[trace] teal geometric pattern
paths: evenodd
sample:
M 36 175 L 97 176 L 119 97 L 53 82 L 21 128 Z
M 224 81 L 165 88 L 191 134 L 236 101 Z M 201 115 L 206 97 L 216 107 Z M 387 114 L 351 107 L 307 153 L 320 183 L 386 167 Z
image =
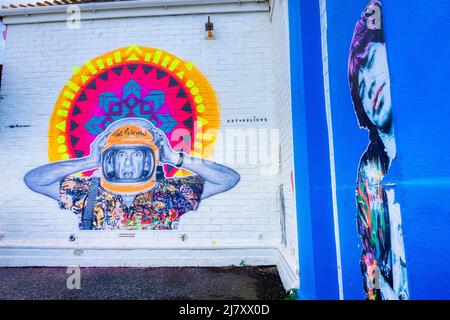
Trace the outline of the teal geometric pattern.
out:
M 106 114 L 99 116 L 94 116 L 85 124 L 85 128 L 93 135 L 100 134 L 108 125 L 117 120 L 130 117 L 136 117 L 146 119 L 153 123 L 156 127 L 159 119 L 159 129 L 167 133 L 171 132 L 178 123 L 170 114 L 157 113 L 165 103 L 165 95 L 164 91 L 154 90 L 143 98 L 141 87 L 136 81 L 130 80 L 123 88 L 123 92 L 122 97 L 117 97 L 113 92 L 104 92 L 99 97 L 99 104 Z

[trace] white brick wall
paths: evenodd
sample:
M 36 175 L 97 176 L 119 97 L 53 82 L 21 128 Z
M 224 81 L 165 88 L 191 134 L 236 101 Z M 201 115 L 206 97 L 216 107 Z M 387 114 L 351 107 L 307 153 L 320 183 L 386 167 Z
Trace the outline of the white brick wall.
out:
M 103 265 L 127 265 L 119 253 L 107 256 L 104 251 L 112 243 L 122 249 L 147 248 L 152 254 L 152 259 L 142 258 L 138 265 L 164 265 L 165 250 L 150 250 L 162 245 L 180 250 L 187 246 L 193 250 L 179 251 L 183 258 L 181 265 L 211 265 L 235 263 L 240 259 L 252 264 L 274 264 L 278 259 L 274 251 L 281 243 L 277 189 L 279 183 L 284 183 L 287 219 L 287 247 L 281 249 L 292 270 L 298 260 L 295 211 L 290 178 L 292 166 L 292 149 L 289 76 L 289 56 L 286 1 L 277 1 L 272 23 L 268 12 L 217 14 L 211 15 L 216 31 L 216 41 L 204 41 L 204 25 L 207 15 L 191 15 L 111 19 L 84 21 L 80 30 L 68 30 L 64 22 L 13 25 L 9 26 L 0 104 L 0 233 L 5 235 L 0 244 L 0 265 L 64 265 L 68 261 L 77 262 L 70 250 L 95 246 L 82 260 L 85 265 L 95 265 L 100 258 Z M 68 211 L 60 210 L 56 202 L 27 189 L 23 182 L 23 176 L 29 170 L 48 162 L 47 149 L 47 132 L 51 113 L 60 91 L 72 74 L 72 69 L 99 55 L 133 43 L 162 49 L 194 63 L 209 80 L 219 100 L 221 116 L 221 129 L 270 129 L 279 127 L 282 144 L 282 170 L 280 176 L 262 175 L 258 165 L 242 164 L 229 165 L 240 173 L 241 181 L 234 189 L 204 201 L 197 212 L 190 212 L 183 216 L 178 231 L 137 231 L 135 238 L 118 238 L 119 232 L 83 232 L 78 230 L 75 216 Z M 268 118 L 268 123 L 235 124 L 226 120 L 252 117 Z M 73 232 L 79 238 L 74 244 L 67 240 Z M 208 251 L 207 257 L 198 254 L 200 246 Z M 184 232 L 188 239 L 182 243 L 179 236 Z M 9 125 L 25 125 L 30 127 L 9 128 Z M 133 258 L 140 259 L 137 251 Z M 263 253 L 254 251 L 268 249 Z M 220 135 L 218 145 L 224 137 Z M 232 246 L 233 255 L 228 252 Z
M 281 152 L 281 171 L 276 184 L 282 184 L 284 193 L 286 221 L 286 245 L 281 245 L 281 234 L 279 240 L 281 256 L 288 262 L 290 277 L 283 279 L 286 287 L 298 287 L 298 244 L 296 210 L 295 206 L 294 193 L 291 180 L 291 175 L 294 169 L 293 162 L 292 121 L 291 98 L 290 75 L 290 62 L 288 4 L 288 0 L 276 0 L 273 4 L 273 13 L 272 17 L 273 33 L 273 62 L 274 70 L 273 87 L 275 98 L 275 102 L 274 115 L 280 130 Z

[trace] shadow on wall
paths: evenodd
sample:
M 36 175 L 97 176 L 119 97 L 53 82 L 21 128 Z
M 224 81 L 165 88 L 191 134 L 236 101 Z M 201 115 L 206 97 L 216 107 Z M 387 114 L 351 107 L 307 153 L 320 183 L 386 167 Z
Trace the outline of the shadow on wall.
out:
M 2 21 L 2 17 L 0 17 L 0 85 L 1 87 L 2 72 L 3 68 L 5 51 L 6 45 L 6 37 L 7 29 L 6 25 L 4 25 Z

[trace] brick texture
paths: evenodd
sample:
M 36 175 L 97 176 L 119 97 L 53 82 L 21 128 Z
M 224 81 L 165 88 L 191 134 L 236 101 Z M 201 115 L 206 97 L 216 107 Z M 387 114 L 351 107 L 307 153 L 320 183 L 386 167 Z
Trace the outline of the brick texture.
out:
M 24 241 L 31 243 L 50 241 L 56 247 L 66 245 L 70 234 L 76 234 L 79 239 L 89 241 L 99 246 L 112 238 L 125 246 L 131 243 L 150 246 L 162 244 L 182 247 L 186 244 L 246 244 L 269 246 L 280 244 L 281 239 L 278 197 L 278 184 L 284 184 L 286 212 L 287 246 L 282 248 L 295 264 L 298 258 L 294 197 L 291 185 L 292 157 L 292 128 L 290 106 L 288 28 L 287 23 L 287 1 L 277 1 L 271 22 L 269 13 L 246 13 L 218 14 L 210 16 L 216 29 L 216 41 L 205 41 L 204 34 L 205 15 L 192 15 L 112 19 L 83 21 L 80 30 L 69 30 L 63 22 L 10 25 L 8 32 L 0 105 L 0 204 L 0 233 L 4 234 L 4 241 Z M 204 201 L 197 212 L 190 212 L 183 216 L 178 230 L 169 232 L 143 231 L 134 239 L 118 238 L 119 232 L 82 232 L 78 231 L 76 215 L 59 209 L 55 201 L 28 190 L 22 179 L 28 170 L 47 163 L 48 128 L 51 114 L 59 93 L 73 72 L 73 67 L 80 66 L 99 55 L 132 44 L 162 49 L 194 63 L 209 80 L 219 100 L 221 117 L 221 132 L 216 143 L 221 144 L 227 130 L 279 129 L 281 145 L 281 164 L 279 173 L 267 175 L 258 163 L 224 163 L 240 173 L 241 181 L 234 189 Z M 236 123 L 231 119 L 250 119 L 254 117 L 266 118 L 268 122 L 255 122 Z M 179 239 L 182 232 L 188 236 L 182 245 Z M 241 144 L 236 149 L 247 151 L 245 145 Z M 26 250 L 22 250 L 20 261 L 26 256 Z M 45 264 L 45 258 L 40 257 L 41 264 Z

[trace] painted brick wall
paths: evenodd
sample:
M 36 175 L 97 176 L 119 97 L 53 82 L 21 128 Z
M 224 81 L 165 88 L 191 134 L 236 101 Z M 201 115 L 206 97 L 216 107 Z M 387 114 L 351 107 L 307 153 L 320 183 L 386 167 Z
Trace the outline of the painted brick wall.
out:
M 326 0 L 320 0 L 321 25 L 322 43 L 322 50 L 323 66 L 325 97 L 328 107 L 330 102 L 329 99 L 330 90 L 329 88 L 329 84 L 328 55 L 327 38 L 326 34 L 327 30 L 327 13 Z
M 395 202 L 401 209 L 402 228 L 409 294 L 409 299 L 449 299 L 447 271 L 450 263 L 449 257 L 438 253 L 448 251 L 449 235 L 447 229 L 449 219 L 448 190 L 449 163 L 445 141 L 449 134 L 447 127 L 449 112 L 446 101 L 446 81 L 439 80 L 448 78 L 447 65 L 435 62 L 445 60 L 449 52 L 448 40 L 438 30 L 448 30 L 449 21 L 446 15 L 450 7 L 449 1 L 435 2 L 415 1 L 413 5 L 391 0 L 383 0 L 382 16 L 386 42 L 387 59 L 389 67 L 391 98 L 397 154 L 382 182 L 391 193 L 395 192 Z M 340 0 L 321 0 L 324 61 L 325 95 L 328 105 L 332 109 L 339 218 L 340 244 L 342 256 L 342 291 L 344 299 L 364 299 L 361 271 L 358 263 L 361 253 L 361 242 L 356 229 L 354 191 L 360 157 L 368 145 L 367 133 L 358 127 L 349 88 L 347 70 L 349 50 L 356 22 L 370 0 L 352 1 L 352 5 L 343 7 Z M 414 14 L 414 23 L 408 23 L 410 18 L 401 14 L 406 8 Z
M 289 265 L 292 277 L 290 287 L 297 286 L 296 282 L 298 267 L 298 256 L 297 223 L 295 206 L 293 185 L 290 174 L 294 171 L 293 163 L 292 126 L 290 75 L 289 30 L 287 0 L 279 0 L 273 2 L 272 24 L 273 26 L 273 61 L 274 71 L 273 84 L 275 99 L 274 117 L 280 129 L 280 174 L 277 182 L 279 186 L 282 185 L 284 197 L 285 217 L 285 243 L 282 243 L 280 237 L 280 250 L 282 255 Z M 282 208 L 279 197 L 278 200 L 278 208 L 280 215 Z
M 334 154 L 335 150 L 333 135 L 333 128 L 331 106 L 330 80 L 328 59 L 327 16 L 327 4 L 326 0 L 319 0 L 320 10 L 321 39 L 322 47 L 323 76 L 324 84 L 324 93 L 326 112 L 329 143 L 330 161 L 330 167 L 332 196 L 333 206 L 334 228 L 336 248 L 337 273 L 338 277 L 339 295 L 340 300 L 344 298 L 343 289 L 341 254 L 340 238 L 337 199 L 336 188 L 336 178 Z
M 280 244 L 280 228 L 277 184 L 284 183 L 287 218 L 287 248 L 283 249 L 293 264 L 296 258 L 296 227 L 290 178 L 292 155 L 288 77 L 287 27 L 285 1 L 278 1 L 272 24 L 269 13 L 241 13 L 212 15 L 217 39 L 213 41 L 204 41 L 205 15 L 195 15 L 95 20 L 83 22 L 81 30 L 68 30 L 64 22 L 13 25 L 9 27 L 0 105 L 0 175 L 1 195 L 0 228 L 4 237 L 0 251 L 3 264 L 48 264 L 55 265 L 82 262 L 86 265 L 131 265 L 136 264 L 151 265 L 164 264 L 163 257 L 170 256 L 170 251 L 151 251 L 162 246 L 175 249 L 188 248 L 208 251 L 185 250 L 179 253 L 184 258 L 168 264 L 181 265 L 210 265 L 239 263 L 241 259 L 252 264 L 274 263 L 277 259 L 275 249 Z M 27 171 L 48 162 L 47 146 L 49 118 L 60 91 L 73 72 L 73 68 L 99 55 L 133 43 L 162 49 L 194 63 L 209 80 L 219 100 L 221 116 L 221 130 L 269 129 L 281 127 L 282 155 L 281 175 L 264 175 L 259 165 L 225 163 L 241 174 L 241 181 L 234 189 L 204 201 L 197 212 L 190 212 L 182 217 L 179 229 L 175 231 L 144 231 L 135 233 L 135 238 L 119 238 L 120 232 L 79 232 L 75 215 L 59 209 L 56 202 L 27 189 L 22 179 Z M 71 253 L 73 248 L 137 248 L 150 250 L 152 257 L 137 252 L 133 257 L 144 259 L 136 263 L 123 261 L 119 253 L 114 256 L 92 250 L 81 259 Z M 235 123 L 232 119 L 250 119 L 254 117 L 267 118 L 263 123 Z M 223 251 L 208 249 L 228 247 L 242 248 L 224 255 Z M 77 243 L 69 243 L 69 234 L 78 235 Z M 188 236 L 184 243 L 179 238 L 183 232 Z M 237 150 L 246 150 L 242 143 Z M 223 134 L 217 139 L 220 146 Z M 8 246 L 18 250 L 8 251 Z

